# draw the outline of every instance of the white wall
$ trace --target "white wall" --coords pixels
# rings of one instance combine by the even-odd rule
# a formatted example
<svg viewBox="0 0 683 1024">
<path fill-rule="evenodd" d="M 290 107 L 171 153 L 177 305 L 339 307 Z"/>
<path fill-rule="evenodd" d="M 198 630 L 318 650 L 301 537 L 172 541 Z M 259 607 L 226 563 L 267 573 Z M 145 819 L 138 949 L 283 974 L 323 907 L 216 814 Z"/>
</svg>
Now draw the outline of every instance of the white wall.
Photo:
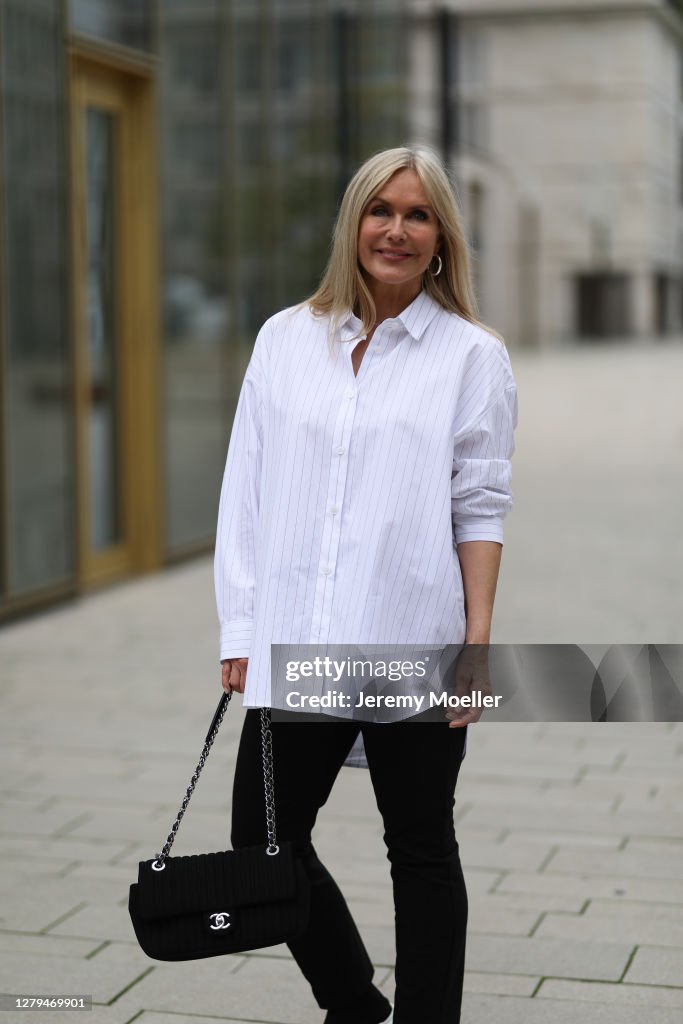
<svg viewBox="0 0 683 1024">
<path fill-rule="evenodd" d="M 462 149 L 454 165 L 464 195 L 471 180 L 480 180 L 486 194 L 481 298 L 482 316 L 515 344 L 550 345 L 573 336 L 575 321 L 573 279 L 576 271 L 619 269 L 633 275 L 634 326 L 642 335 L 654 331 L 654 271 L 683 274 L 683 209 L 678 199 L 683 121 L 679 80 L 680 40 L 655 10 L 661 4 L 518 3 L 483 0 L 452 5 L 475 13 L 459 18 L 464 80 L 459 101 L 473 106 L 483 128 L 478 149 Z M 428 29 L 422 28 L 413 73 L 423 107 L 415 106 L 416 127 L 423 119 L 429 80 L 435 81 L 435 66 L 426 61 Z M 537 220 L 538 248 L 534 249 L 534 209 Z"/>
</svg>

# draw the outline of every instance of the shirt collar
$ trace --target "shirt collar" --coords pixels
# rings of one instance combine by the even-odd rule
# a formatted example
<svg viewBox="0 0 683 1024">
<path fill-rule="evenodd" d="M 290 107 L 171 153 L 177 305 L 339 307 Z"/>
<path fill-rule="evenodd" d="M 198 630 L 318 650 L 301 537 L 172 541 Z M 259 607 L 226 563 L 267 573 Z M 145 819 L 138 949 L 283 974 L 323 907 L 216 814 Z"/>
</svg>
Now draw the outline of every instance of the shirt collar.
<svg viewBox="0 0 683 1024">
<path fill-rule="evenodd" d="M 401 311 L 394 319 L 383 323 L 400 322 L 414 340 L 419 340 L 436 314 L 443 308 L 424 288 L 410 304 Z M 362 325 L 360 320 L 349 308 L 340 322 L 341 341 L 348 341 L 357 335 Z"/>
</svg>

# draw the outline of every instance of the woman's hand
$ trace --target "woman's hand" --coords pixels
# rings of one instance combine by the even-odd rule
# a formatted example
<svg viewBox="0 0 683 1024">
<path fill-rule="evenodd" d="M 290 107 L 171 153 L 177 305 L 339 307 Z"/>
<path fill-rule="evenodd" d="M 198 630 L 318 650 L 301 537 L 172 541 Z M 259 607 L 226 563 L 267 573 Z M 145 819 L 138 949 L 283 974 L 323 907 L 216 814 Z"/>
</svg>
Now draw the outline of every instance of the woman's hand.
<svg viewBox="0 0 683 1024">
<path fill-rule="evenodd" d="M 489 644 L 466 643 L 458 657 L 455 669 L 455 694 L 459 697 L 472 695 L 474 691 L 481 691 L 482 697 L 491 695 L 488 656 Z M 448 709 L 446 716 L 449 721 L 449 728 L 463 727 L 479 720 L 483 712 L 484 707 L 460 707 Z"/>
<path fill-rule="evenodd" d="M 228 693 L 232 690 L 236 691 L 240 693 L 244 693 L 248 660 L 247 658 L 239 658 L 235 659 L 226 659 L 221 661 L 222 671 L 222 687 Z"/>
</svg>

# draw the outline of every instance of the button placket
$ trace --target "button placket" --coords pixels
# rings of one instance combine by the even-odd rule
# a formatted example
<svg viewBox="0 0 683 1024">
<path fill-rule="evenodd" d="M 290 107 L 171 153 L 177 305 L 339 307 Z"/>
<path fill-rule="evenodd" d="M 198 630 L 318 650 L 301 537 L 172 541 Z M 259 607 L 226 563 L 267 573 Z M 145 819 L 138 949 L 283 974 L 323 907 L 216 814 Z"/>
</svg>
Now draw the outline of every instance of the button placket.
<svg viewBox="0 0 683 1024">
<path fill-rule="evenodd" d="M 336 565 L 341 529 L 341 516 L 348 472 L 348 452 L 357 403 L 357 390 L 354 384 L 347 384 L 342 394 L 329 452 L 330 466 L 328 491 L 325 497 L 325 514 L 322 534 L 318 572 L 311 624 L 311 643 L 324 642 L 329 632 Z"/>
</svg>

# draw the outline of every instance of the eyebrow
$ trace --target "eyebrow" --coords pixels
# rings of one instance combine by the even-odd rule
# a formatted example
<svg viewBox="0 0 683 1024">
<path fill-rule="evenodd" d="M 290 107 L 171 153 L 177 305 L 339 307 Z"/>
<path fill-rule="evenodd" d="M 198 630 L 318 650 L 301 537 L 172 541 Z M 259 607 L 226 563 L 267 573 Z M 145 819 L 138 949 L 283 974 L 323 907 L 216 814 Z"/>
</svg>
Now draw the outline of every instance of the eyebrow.
<svg viewBox="0 0 683 1024">
<path fill-rule="evenodd" d="M 369 203 L 376 202 L 382 202 L 386 205 L 391 206 L 392 204 L 387 200 L 380 196 L 373 196 L 369 201 Z M 412 206 L 411 205 L 411 209 L 418 209 L 429 210 L 433 212 L 433 208 L 428 204 L 416 204 Z"/>
</svg>

